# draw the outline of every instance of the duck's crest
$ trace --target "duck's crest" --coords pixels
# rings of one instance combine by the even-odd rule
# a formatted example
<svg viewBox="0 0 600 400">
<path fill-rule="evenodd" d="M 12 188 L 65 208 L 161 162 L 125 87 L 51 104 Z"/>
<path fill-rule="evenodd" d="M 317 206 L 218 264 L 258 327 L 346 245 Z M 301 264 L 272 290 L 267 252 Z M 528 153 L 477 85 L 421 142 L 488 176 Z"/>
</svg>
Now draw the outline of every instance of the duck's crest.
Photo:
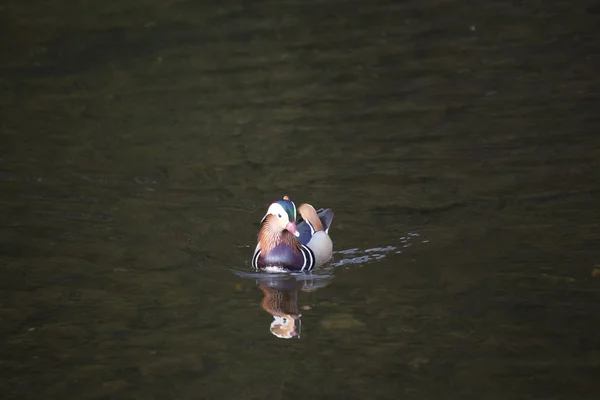
<svg viewBox="0 0 600 400">
<path fill-rule="evenodd" d="M 290 222 L 295 222 L 297 213 L 296 207 L 294 202 L 290 200 L 288 196 L 284 196 L 283 199 L 275 201 L 274 203 L 280 204 L 287 214 Z M 267 213 L 261 220 L 261 225 L 265 221 L 268 215 Z"/>
</svg>

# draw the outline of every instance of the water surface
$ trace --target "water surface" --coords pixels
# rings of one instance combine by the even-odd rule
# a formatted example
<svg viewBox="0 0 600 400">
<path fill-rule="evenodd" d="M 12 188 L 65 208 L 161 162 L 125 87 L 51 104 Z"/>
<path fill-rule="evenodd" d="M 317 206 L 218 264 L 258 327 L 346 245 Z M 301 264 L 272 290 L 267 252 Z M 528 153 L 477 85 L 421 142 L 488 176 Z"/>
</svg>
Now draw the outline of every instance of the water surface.
<svg viewBox="0 0 600 400">
<path fill-rule="evenodd" d="M 346 1 L 225 1 L 216 6 L 189 1 L 75 3 L 56 0 L 30 3 L 10 1 L 0 8 L 0 222 L 0 335 L 0 389 L 5 399 L 262 399 L 266 398 L 427 399 L 595 399 L 600 388 L 599 272 L 600 165 L 597 6 L 592 1 L 570 2 Z M 274 288 L 302 315 L 300 339 L 281 339 L 270 332 L 273 316 L 261 305 L 266 289 L 259 278 L 247 275 L 259 222 L 270 202 L 284 195 L 336 211 L 331 233 L 337 253 L 318 284 Z"/>
</svg>

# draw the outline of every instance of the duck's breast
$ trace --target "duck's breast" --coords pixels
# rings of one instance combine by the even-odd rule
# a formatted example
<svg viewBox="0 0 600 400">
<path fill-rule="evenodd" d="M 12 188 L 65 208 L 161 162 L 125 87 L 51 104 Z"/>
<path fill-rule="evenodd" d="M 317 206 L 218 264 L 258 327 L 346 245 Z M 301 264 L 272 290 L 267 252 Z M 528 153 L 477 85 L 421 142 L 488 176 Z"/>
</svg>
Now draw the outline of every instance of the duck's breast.
<svg viewBox="0 0 600 400">
<path fill-rule="evenodd" d="M 297 252 L 284 244 L 279 244 L 269 252 L 266 254 L 259 254 L 256 261 L 256 266 L 259 268 L 264 269 L 268 267 L 278 267 L 296 271 L 305 270 L 309 270 L 314 266 L 315 262 L 314 256 L 310 250 L 304 246 Z"/>
</svg>

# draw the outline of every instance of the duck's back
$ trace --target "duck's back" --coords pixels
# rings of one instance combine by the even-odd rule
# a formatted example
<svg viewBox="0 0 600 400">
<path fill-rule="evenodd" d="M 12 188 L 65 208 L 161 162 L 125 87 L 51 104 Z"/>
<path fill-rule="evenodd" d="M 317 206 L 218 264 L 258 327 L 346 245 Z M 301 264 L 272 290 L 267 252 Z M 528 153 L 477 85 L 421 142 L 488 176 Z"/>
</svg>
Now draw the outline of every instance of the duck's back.
<svg viewBox="0 0 600 400">
<path fill-rule="evenodd" d="M 319 209 L 316 213 L 323 227 L 323 230 L 315 231 L 315 228 L 310 221 L 305 220 L 299 223 L 297 229 L 300 234 L 299 240 L 312 251 L 315 256 L 317 267 L 322 265 L 328 261 L 332 257 L 333 245 L 331 239 L 328 234 L 334 215 L 333 211 L 330 209 Z"/>
<path fill-rule="evenodd" d="M 299 239 L 302 244 L 307 245 L 310 241 L 315 232 L 314 227 L 307 221 L 302 221 L 298 224 L 297 229 L 300 234 Z M 323 226 L 324 231 L 327 234 L 332 222 L 334 215 L 333 211 L 330 209 L 320 209 L 317 211 L 317 215 Z"/>
</svg>

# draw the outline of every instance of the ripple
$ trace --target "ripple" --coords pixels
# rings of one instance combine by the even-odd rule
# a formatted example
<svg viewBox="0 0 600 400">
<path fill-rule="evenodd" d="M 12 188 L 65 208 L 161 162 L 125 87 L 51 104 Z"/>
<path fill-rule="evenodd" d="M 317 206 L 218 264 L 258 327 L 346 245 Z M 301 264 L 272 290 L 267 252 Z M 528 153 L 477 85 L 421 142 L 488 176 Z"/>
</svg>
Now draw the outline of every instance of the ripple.
<svg viewBox="0 0 600 400">
<path fill-rule="evenodd" d="M 386 245 L 377 247 L 369 248 L 363 250 L 359 248 L 353 248 L 335 251 L 333 254 L 338 256 L 336 260 L 328 265 L 331 267 L 335 267 L 356 265 L 360 265 L 371 262 L 381 260 L 390 255 L 390 253 L 398 254 L 402 253 L 402 249 L 409 248 L 412 244 L 412 240 L 421 236 L 419 233 L 408 232 L 405 236 L 400 236 L 398 245 Z M 424 239 L 420 243 L 428 243 L 430 240 Z"/>
</svg>

